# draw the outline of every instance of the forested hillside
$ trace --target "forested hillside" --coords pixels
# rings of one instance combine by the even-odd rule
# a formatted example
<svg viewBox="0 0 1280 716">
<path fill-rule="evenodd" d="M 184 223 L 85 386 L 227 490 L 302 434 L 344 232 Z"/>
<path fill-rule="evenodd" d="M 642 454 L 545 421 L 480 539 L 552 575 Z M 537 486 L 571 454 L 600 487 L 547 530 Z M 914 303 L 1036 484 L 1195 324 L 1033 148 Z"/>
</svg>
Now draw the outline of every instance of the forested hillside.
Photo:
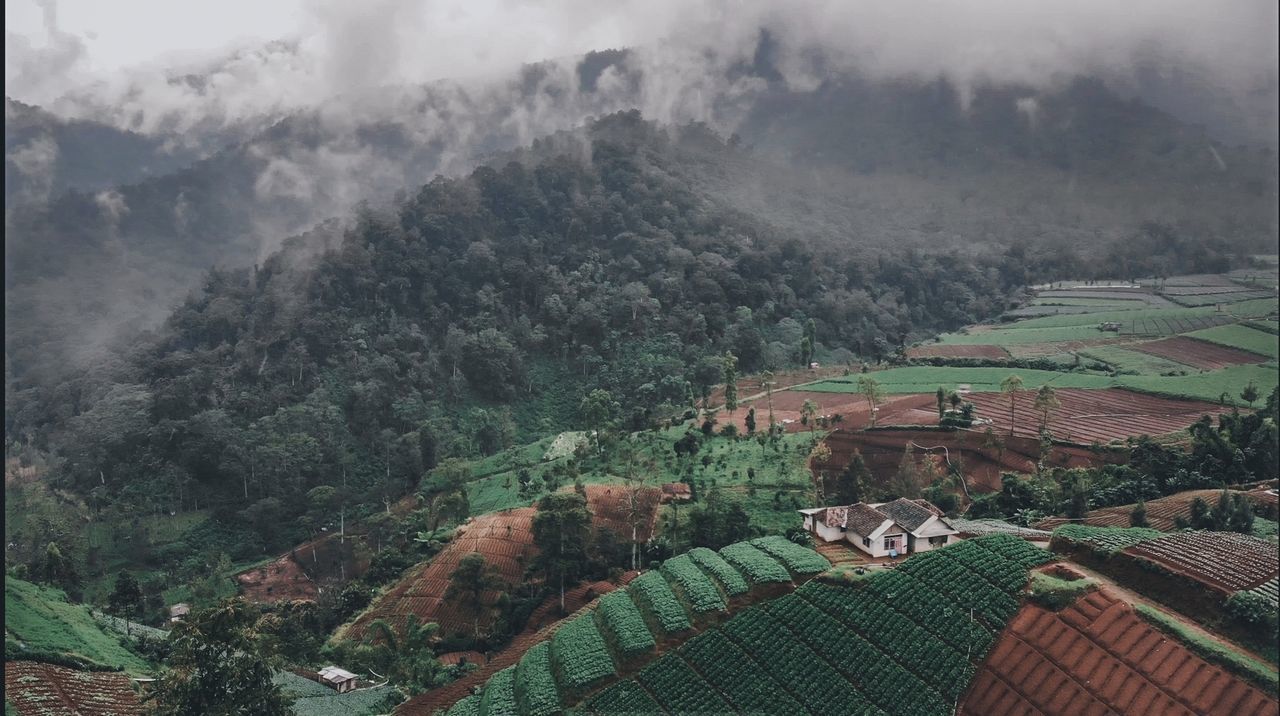
<svg viewBox="0 0 1280 716">
<path fill-rule="evenodd" d="M 1018 243 L 1004 250 L 940 248 L 934 251 L 839 247 L 797 239 L 771 221 L 735 210 L 700 188 L 707 165 L 735 161 L 744 150 L 696 125 L 669 131 L 630 112 L 603 118 L 582 132 L 557 135 L 497 166 L 482 166 L 463 179 L 437 179 L 389 210 L 364 207 L 334 247 L 314 255 L 321 241 L 300 238 L 253 269 L 212 271 L 201 293 L 182 305 L 154 335 L 134 346 L 129 356 L 52 390 L 32 385 L 11 398 L 7 429 L 60 457 L 51 475 L 57 484 L 91 496 L 98 510 L 117 505 L 144 512 L 213 508 L 223 521 L 258 532 L 264 551 L 305 537 L 303 496 L 318 485 L 345 486 L 344 499 L 374 509 L 408 492 L 443 458 L 493 453 L 504 446 L 596 420 L 578 413 L 581 398 L 596 387 L 609 391 L 604 411 L 634 430 L 683 411 L 722 380 L 723 354 L 732 351 L 742 372 L 795 366 L 804 353 L 839 360 L 883 358 L 910 339 L 996 315 L 1025 285 L 1086 267 L 1085 258 L 1060 247 Z M 1228 259 L 1208 242 L 1188 243 L 1167 227 L 1149 226 L 1119 245 L 1096 271 L 1218 270 Z"/>
</svg>

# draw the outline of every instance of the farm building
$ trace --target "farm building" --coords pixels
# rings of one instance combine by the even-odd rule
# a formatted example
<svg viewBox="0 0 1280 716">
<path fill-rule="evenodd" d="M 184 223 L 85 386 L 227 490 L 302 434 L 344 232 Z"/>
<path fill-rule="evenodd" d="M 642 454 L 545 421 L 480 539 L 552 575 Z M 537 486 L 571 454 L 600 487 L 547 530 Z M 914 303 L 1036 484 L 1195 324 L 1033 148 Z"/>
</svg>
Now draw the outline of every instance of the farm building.
<svg viewBox="0 0 1280 716">
<path fill-rule="evenodd" d="M 335 666 L 326 666 L 318 672 L 320 682 L 336 690 L 340 693 L 344 693 L 353 690 L 356 686 L 358 681 L 356 675 L 350 672 Z"/>
<path fill-rule="evenodd" d="M 798 510 L 803 517 L 805 529 L 825 542 L 845 540 L 862 551 L 874 557 L 898 555 L 927 551 L 959 540 L 959 533 L 943 516 L 941 511 L 927 501 L 900 498 L 891 502 L 870 504 L 860 502 L 850 505 Z"/>
<path fill-rule="evenodd" d="M 661 503 L 665 504 L 673 502 L 686 502 L 692 499 L 692 493 L 688 484 L 681 482 L 664 483 L 661 487 Z"/>
</svg>

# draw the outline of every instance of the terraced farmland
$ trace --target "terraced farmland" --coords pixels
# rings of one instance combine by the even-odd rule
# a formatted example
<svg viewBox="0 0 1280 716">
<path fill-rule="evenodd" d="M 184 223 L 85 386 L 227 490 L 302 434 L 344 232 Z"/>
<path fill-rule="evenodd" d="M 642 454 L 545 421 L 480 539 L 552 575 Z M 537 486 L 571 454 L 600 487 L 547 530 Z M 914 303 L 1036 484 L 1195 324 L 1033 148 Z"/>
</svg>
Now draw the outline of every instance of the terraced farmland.
<svg viewBox="0 0 1280 716">
<path fill-rule="evenodd" d="M 1280 339 L 1275 334 L 1240 324 L 1236 324 L 1197 331 L 1188 335 L 1194 338 L 1237 349 L 1252 354 L 1274 359 L 1280 356 Z"/>
<path fill-rule="evenodd" d="M 1156 539 L 1143 541 L 1124 550 L 1125 555 L 1157 563 L 1170 570 L 1187 576 L 1225 594 L 1257 587 L 1275 578 L 1280 571 L 1280 548 L 1265 540 L 1237 533 L 1197 531 L 1164 535 Z"/>
<path fill-rule="evenodd" d="M 1030 603 L 1023 606 L 993 649 L 965 695 L 959 714 L 978 716 L 1019 713 L 1071 716 L 1087 714 L 1158 714 L 1244 716 L 1275 714 L 1278 707 L 1275 698 L 1204 660 L 1149 625 L 1130 606 L 1105 590 L 1084 595 L 1069 608 L 1056 613 Z"/>
<path fill-rule="evenodd" d="M 842 714 L 948 714 L 1007 618 L 1015 613 L 1029 567 L 1049 559 L 1046 553 L 1016 538 L 1000 534 L 914 556 L 895 571 L 871 577 L 862 589 L 811 582 L 790 594 L 753 606 L 656 660 L 633 677 L 620 680 L 590 697 L 583 710 L 597 714 L 654 712 L 655 705 L 672 713 L 718 712 L 784 714 L 829 712 L 835 703 Z"/>
<path fill-rule="evenodd" d="M 1229 366 L 1265 362 L 1266 356 L 1251 352 L 1232 348 L 1188 336 L 1176 336 L 1151 342 L 1136 344 L 1128 347 L 1132 350 L 1161 357 L 1200 369 L 1213 370 Z"/>
<path fill-rule="evenodd" d="M 1147 513 L 1146 518 L 1151 528 L 1164 532 L 1173 531 L 1176 527 L 1176 519 L 1189 517 L 1191 503 L 1198 498 L 1213 506 L 1219 498 L 1221 490 L 1211 489 L 1186 491 L 1144 502 Z M 1072 524 L 1100 527 L 1129 527 L 1131 514 L 1136 504 L 1095 509 L 1084 514 L 1084 519 L 1050 518 L 1033 525 L 1036 529 L 1052 531 L 1063 525 Z M 1240 492 L 1252 500 L 1254 493 Z"/>
<path fill-rule="evenodd" d="M 746 543 L 730 545 L 719 552 L 697 549 L 697 559 L 688 553 L 668 560 L 660 570 L 647 571 L 628 586 L 601 599 L 596 609 L 581 613 L 559 627 L 550 640 L 531 647 L 517 665 L 492 675 L 480 695 L 461 699 L 449 710 L 449 714 L 553 714 L 592 692 L 624 669 L 631 669 L 660 641 L 690 635 L 698 614 L 724 610 L 724 595 L 745 593 L 747 584 L 761 586 L 770 593 L 784 583 L 789 589 L 793 575 L 808 575 L 828 569 L 830 565 L 813 551 L 793 544 L 782 545 L 765 538 L 760 543 L 785 556 L 778 559 Z M 670 663 L 660 660 L 645 667 L 636 677 L 596 698 L 620 711 L 654 712 L 654 697 L 641 683 L 660 683 L 689 668 L 684 662 Z M 694 686 L 666 691 L 659 698 L 663 702 L 695 710 L 708 707 L 731 708 L 715 701 L 715 690 Z M 430 713 L 430 692 L 403 705 L 398 713 Z M 741 569 L 725 558 L 729 554 L 750 567 Z"/>
<path fill-rule="evenodd" d="M 1085 445 L 1097 441 L 1103 443 L 1145 434 L 1155 436 L 1184 430 L 1205 414 L 1214 415 L 1227 411 L 1225 407 L 1204 402 L 1171 399 L 1119 389 L 1093 390 L 1059 389 L 1056 393 L 1060 406 L 1051 412 L 1048 427 L 1055 439 Z M 1000 435 L 1009 435 L 1012 417 L 1012 431 L 1014 435 L 1032 438 L 1039 435 L 1041 415 L 1034 407 L 1036 396 L 1035 390 L 1025 390 L 1016 395 L 1011 417 L 1008 394 L 974 393 L 967 398 L 976 405 L 978 416 L 993 420 L 993 429 Z"/>
<path fill-rule="evenodd" d="M 19 716 L 139 716 L 144 713 L 140 698 L 133 688 L 129 677 L 121 673 L 79 671 L 59 666 L 29 661 L 6 661 L 4 697 Z"/>
</svg>

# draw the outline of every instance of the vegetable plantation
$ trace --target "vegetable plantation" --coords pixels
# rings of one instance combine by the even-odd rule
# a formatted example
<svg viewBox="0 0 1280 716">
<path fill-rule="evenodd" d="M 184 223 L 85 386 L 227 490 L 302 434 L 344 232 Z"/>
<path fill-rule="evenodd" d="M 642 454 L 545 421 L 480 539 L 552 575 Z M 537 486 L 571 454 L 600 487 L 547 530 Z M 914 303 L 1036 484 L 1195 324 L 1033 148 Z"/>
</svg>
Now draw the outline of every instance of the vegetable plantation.
<svg viewBox="0 0 1280 716">
<path fill-rule="evenodd" d="M 829 712 L 835 703 L 840 713 L 917 716 L 949 714 L 1002 629 L 1018 608 L 1030 568 L 1052 559 L 1049 553 L 1011 535 L 986 535 L 910 558 L 895 570 L 865 578 L 855 587 L 808 581 L 792 593 L 744 609 L 718 626 L 710 627 L 636 672 L 588 696 L 578 709 L 591 714 L 678 713 L 739 713 L 784 714 Z M 528 693 L 554 694 L 557 684 L 547 682 L 553 670 L 568 709 L 580 687 L 595 688 L 624 656 L 621 644 L 631 644 L 635 654 L 650 648 L 637 631 L 654 618 L 640 592 L 657 592 L 656 583 L 676 582 L 680 588 L 666 591 L 683 611 L 694 608 L 678 601 L 688 594 L 680 578 L 697 579 L 690 570 L 698 570 L 716 591 L 726 587 L 712 570 L 723 571 L 723 566 L 772 578 L 788 570 L 765 550 L 787 553 L 790 565 L 817 570 L 819 556 L 804 548 L 763 539 L 756 545 L 741 543 L 721 549 L 724 565 L 705 569 L 703 564 L 718 564 L 709 550 L 668 561 L 662 570 L 647 572 L 647 587 L 635 579 L 625 592 L 616 592 L 600 602 L 595 622 L 582 615 L 559 630 L 550 647 L 547 671 L 525 667 L 548 661 L 545 643 L 525 656 L 509 685 L 495 676 L 477 700 L 456 705 L 450 716 L 497 714 L 510 701 L 518 714 L 550 714 L 551 702 L 529 699 Z"/>
</svg>

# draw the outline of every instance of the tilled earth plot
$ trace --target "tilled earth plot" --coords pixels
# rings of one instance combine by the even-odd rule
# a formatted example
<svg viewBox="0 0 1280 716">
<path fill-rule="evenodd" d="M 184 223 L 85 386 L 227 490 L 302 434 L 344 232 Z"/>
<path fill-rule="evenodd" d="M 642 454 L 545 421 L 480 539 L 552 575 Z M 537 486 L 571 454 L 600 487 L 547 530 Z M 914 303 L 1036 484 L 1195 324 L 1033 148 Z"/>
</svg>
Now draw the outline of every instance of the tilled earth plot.
<svg viewBox="0 0 1280 716">
<path fill-rule="evenodd" d="M 138 694 L 133 690 L 129 677 L 122 673 L 108 672 L 88 672 L 47 664 L 28 661 L 6 661 L 4 699 L 21 716 L 125 716 L 142 715 L 143 709 Z"/>
<path fill-rule="evenodd" d="M 1125 346 L 1129 349 L 1161 357 L 1196 368 L 1214 370 L 1234 365 L 1263 363 L 1269 358 L 1246 351 L 1219 345 L 1184 336 L 1176 336 L 1170 338 L 1144 343 Z"/>
<path fill-rule="evenodd" d="M 1033 714 L 1076 716 L 1098 714 L 1244 716 L 1275 714 L 1280 706 L 1276 699 L 1220 668 L 1206 662 L 1169 637 L 1150 626 L 1130 606 L 1104 590 L 1088 594 L 1063 611 L 1055 613 L 1033 604 L 1026 604 L 1013 619 L 975 677 L 959 709 L 960 715 Z"/>
<path fill-rule="evenodd" d="M 1215 415 L 1227 411 L 1221 406 L 1198 401 L 1181 400 L 1137 393 L 1121 389 L 1060 389 L 1055 392 L 1060 405 L 1051 411 L 1047 426 L 1055 439 L 1085 445 L 1096 441 L 1104 443 L 1145 434 L 1155 436 L 1177 432 L 1188 427 L 1205 414 Z M 977 406 L 977 416 L 994 421 L 993 430 L 1000 435 L 1009 435 L 1011 418 L 1013 422 L 1012 432 L 1015 436 L 1035 438 L 1039 435 L 1042 414 L 1034 408 L 1036 391 L 1028 390 L 1016 394 L 1014 409 L 1011 417 L 1008 395 L 999 393 L 975 393 L 966 397 Z"/>
</svg>

